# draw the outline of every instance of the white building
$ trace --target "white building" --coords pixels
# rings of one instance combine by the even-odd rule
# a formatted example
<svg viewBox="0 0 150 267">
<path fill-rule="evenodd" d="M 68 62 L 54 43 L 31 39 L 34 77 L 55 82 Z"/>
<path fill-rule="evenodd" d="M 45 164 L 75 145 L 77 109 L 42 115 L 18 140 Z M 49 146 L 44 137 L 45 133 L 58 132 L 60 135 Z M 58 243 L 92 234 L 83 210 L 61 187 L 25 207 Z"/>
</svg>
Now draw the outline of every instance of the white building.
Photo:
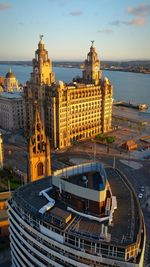
<svg viewBox="0 0 150 267">
<path fill-rule="evenodd" d="M 43 178 L 39 180 L 19 188 L 15 191 L 12 197 L 8 202 L 8 206 L 10 241 L 12 260 L 12 267 L 32 267 L 36 266 L 45 267 L 118 267 L 143 267 L 143 262 L 146 237 L 145 228 L 140 206 L 137 198 L 133 190 L 125 176 L 118 171 L 107 167 L 108 179 L 102 164 L 98 163 L 86 163 L 82 165 L 68 167 L 64 169 L 55 171 L 52 177 Z"/>
<path fill-rule="evenodd" d="M 15 76 L 11 69 L 9 69 L 9 70 L 5 77 L 4 82 L 4 90 L 8 92 L 18 91 L 19 90 L 18 81 Z"/>
<path fill-rule="evenodd" d="M 24 128 L 25 113 L 24 108 L 24 102 L 23 97 L 21 92 L 4 92 L 0 93 L 0 127 L 9 130 L 17 130 L 23 128 Z"/>
</svg>

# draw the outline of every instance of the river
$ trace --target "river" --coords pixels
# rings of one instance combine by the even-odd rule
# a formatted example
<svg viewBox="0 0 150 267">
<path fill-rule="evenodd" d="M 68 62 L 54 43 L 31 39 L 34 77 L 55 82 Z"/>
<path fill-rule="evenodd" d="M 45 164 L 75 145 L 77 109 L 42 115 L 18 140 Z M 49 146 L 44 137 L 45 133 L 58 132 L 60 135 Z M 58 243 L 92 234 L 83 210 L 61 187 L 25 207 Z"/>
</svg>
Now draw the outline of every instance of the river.
<svg viewBox="0 0 150 267">
<path fill-rule="evenodd" d="M 150 107 L 150 74 L 144 74 L 127 72 L 113 71 L 107 71 L 105 70 L 101 73 L 103 73 L 103 77 L 106 75 L 113 85 L 114 91 L 113 96 L 115 100 L 122 100 L 129 101 L 137 103 L 145 103 L 149 105 Z M 53 70 L 55 72 L 56 80 L 61 80 L 65 82 L 68 82 L 72 81 L 73 77 L 77 76 L 77 75 L 81 76 L 82 71 L 80 69 L 74 68 L 64 68 L 54 67 Z M 32 66 L 11 65 L 12 70 L 16 76 L 19 82 L 20 83 L 24 84 L 26 81 L 30 79 L 30 74 L 32 70 Z M 0 76 L 5 76 L 10 66 L 6 65 L 0 65 Z"/>
</svg>

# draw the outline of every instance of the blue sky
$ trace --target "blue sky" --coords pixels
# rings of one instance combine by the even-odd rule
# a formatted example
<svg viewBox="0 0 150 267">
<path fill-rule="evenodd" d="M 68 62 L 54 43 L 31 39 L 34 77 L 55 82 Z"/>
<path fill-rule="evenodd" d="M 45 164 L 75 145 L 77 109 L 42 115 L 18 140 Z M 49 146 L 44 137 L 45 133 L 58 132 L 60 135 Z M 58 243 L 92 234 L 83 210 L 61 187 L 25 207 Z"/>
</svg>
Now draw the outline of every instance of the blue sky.
<svg viewBox="0 0 150 267">
<path fill-rule="evenodd" d="M 88 52 L 91 40 L 95 40 L 95 45 L 99 54 L 99 57 L 103 60 L 117 60 L 140 59 L 150 59 L 150 0 L 61 0 L 0 0 L 0 60 L 29 60 L 33 58 L 39 39 L 39 35 L 43 33 L 46 47 L 49 52 L 49 57 L 53 60 L 84 60 Z"/>
</svg>

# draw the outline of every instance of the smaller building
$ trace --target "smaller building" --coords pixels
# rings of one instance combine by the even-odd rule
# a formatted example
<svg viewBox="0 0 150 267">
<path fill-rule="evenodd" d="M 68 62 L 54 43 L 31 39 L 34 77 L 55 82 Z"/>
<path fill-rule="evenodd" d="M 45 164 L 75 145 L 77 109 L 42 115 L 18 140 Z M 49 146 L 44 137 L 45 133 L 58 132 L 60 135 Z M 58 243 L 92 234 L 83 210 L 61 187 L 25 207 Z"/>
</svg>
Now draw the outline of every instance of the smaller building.
<svg viewBox="0 0 150 267">
<path fill-rule="evenodd" d="M 0 86 L 2 86 L 4 82 L 4 77 L 2 76 L 0 76 Z"/>
<path fill-rule="evenodd" d="M 13 72 L 12 73 L 11 67 L 5 77 L 4 82 L 4 90 L 8 92 L 18 91 L 19 89 L 18 82 Z"/>
<path fill-rule="evenodd" d="M 136 141 L 130 140 L 126 141 L 125 143 L 123 143 L 121 147 L 126 150 L 129 151 L 137 149 L 138 145 L 134 142 Z"/>
<path fill-rule="evenodd" d="M 24 128 L 25 115 L 24 106 L 24 102 L 23 97 L 21 92 L 3 92 L 1 93 L 0 94 L 0 127 L 5 129 L 8 130 L 17 130 L 19 129 Z"/>
<path fill-rule="evenodd" d="M 4 91 L 4 86 L 3 88 L 4 84 L 4 77 L 0 76 L 0 93 Z"/>
<path fill-rule="evenodd" d="M 0 193 L 0 238 L 2 238 L 6 236 L 8 236 L 8 227 L 9 223 L 8 222 L 7 207 L 7 201 L 10 197 L 10 192 L 8 191 L 6 192 L 4 192 Z"/>
</svg>

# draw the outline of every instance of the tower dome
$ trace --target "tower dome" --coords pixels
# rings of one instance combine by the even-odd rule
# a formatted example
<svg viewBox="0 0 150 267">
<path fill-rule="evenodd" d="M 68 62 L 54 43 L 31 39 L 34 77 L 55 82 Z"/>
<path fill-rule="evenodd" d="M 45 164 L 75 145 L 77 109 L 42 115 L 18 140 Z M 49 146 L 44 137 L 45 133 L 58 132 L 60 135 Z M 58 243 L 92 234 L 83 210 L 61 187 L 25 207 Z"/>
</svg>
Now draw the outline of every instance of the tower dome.
<svg viewBox="0 0 150 267">
<path fill-rule="evenodd" d="M 7 73 L 4 80 L 4 90 L 9 92 L 13 92 L 14 91 L 19 90 L 18 83 L 18 82 L 15 75 L 14 74 L 11 69 L 12 68 L 10 68 Z"/>
<path fill-rule="evenodd" d="M 10 68 L 5 77 L 8 78 L 16 78 L 14 74 L 11 69 L 12 68 Z"/>
<path fill-rule="evenodd" d="M 109 83 L 109 79 L 105 76 L 104 78 L 104 82 Z"/>
<path fill-rule="evenodd" d="M 87 83 L 92 83 L 99 84 L 99 82 L 101 78 L 100 64 L 100 60 L 98 59 L 98 55 L 96 51 L 96 49 L 94 45 L 94 41 L 91 41 L 92 43 L 90 50 L 87 55 L 87 58 L 84 63 L 83 78 L 84 82 Z"/>
<path fill-rule="evenodd" d="M 57 87 L 58 86 L 61 87 L 65 86 L 64 85 L 63 81 L 59 80 L 56 82 Z"/>
<path fill-rule="evenodd" d="M 40 50 L 44 50 L 45 48 L 44 49 L 45 45 L 45 44 L 43 40 L 44 35 L 40 35 L 40 40 L 38 44 L 39 51 Z"/>
</svg>

